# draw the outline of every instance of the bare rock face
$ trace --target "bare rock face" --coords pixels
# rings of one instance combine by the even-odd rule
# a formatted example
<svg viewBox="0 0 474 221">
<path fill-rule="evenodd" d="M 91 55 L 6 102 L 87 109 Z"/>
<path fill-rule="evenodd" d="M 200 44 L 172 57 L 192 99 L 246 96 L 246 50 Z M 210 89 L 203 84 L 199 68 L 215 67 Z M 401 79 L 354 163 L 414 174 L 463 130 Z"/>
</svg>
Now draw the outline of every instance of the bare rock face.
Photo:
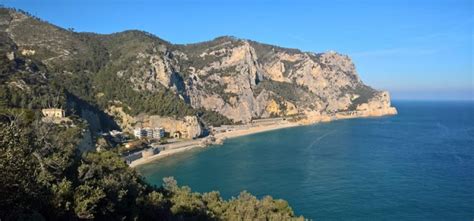
<svg viewBox="0 0 474 221">
<path fill-rule="evenodd" d="M 384 91 L 379 93 L 368 101 L 367 103 L 364 103 L 357 106 L 356 110 L 358 111 L 365 112 L 370 116 L 394 115 L 397 114 L 397 110 L 393 107 L 391 107 L 391 104 L 390 97 L 389 93 Z"/>
<path fill-rule="evenodd" d="M 164 117 L 153 115 L 148 117 L 142 118 L 139 121 L 143 122 L 143 126 L 153 127 L 162 127 L 167 133 L 172 134 L 178 132 L 185 138 L 191 139 L 199 137 L 203 134 L 203 129 L 197 117 L 195 116 L 187 116 L 183 119 L 176 119 L 169 117 Z"/>
<path fill-rule="evenodd" d="M 330 52 L 319 54 L 302 52 L 297 50 L 281 48 L 229 37 L 222 37 L 209 42 L 192 45 L 181 46 L 176 49 L 182 54 L 187 54 L 185 61 L 192 61 L 193 65 L 186 66 L 186 71 L 182 71 L 182 76 L 190 75 L 185 82 L 185 91 L 190 103 L 194 107 L 216 111 L 236 121 L 247 122 L 254 118 L 302 114 L 308 109 L 325 113 L 334 113 L 344 111 L 353 110 L 359 105 L 370 101 L 375 102 L 384 96 L 375 96 L 378 92 L 362 83 L 358 76 L 354 65 L 349 57 L 335 52 Z M 390 103 L 380 102 L 385 105 L 390 108 Z M 375 108 L 372 104 L 367 108 Z M 177 63 L 183 62 L 177 59 Z"/>
<path fill-rule="evenodd" d="M 253 89 L 256 85 L 258 81 L 258 65 L 255 51 L 248 42 L 240 42 L 235 45 L 230 41 L 224 41 L 210 48 L 201 50 L 194 56 L 190 54 L 189 59 L 208 59 L 213 61 L 199 66 L 192 66 L 188 68 L 193 71 L 195 75 L 186 83 L 187 95 L 190 99 L 191 104 L 195 107 L 216 111 L 236 121 L 248 122 L 254 117 L 258 116 L 265 104 L 258 102 L 254 94 Z"/>
<path fill-rule="evenodd" d="M 199 121 L 197 117 L 195 116 L 186 116 L 185 119 L 185 123 L 186 127 L 187 137 L 193 139 L 191 138 L 196 138 L 202 135 L 203 134 L 203 130 Z"/>
<path fill-rule="evenodd" d="M 166 53 L 160 53 L 157 49 L 149 50 L 157 52 L 148 54 L 140 53 L 137 57 L 137 62 L 127 69 L 133 75 L 130 79 L 136 90 L 157 90 L 161 87 L 169 88 L 179 94 L 194 107 L 215 111 L 237 122 L 248 122 L 255 118 L 303 114 L 309 110 L 327 114 L 364 108 L 368 110 L 385 108 L 390 109 L 390 102 L 387 103 L 388 92 L 383 92 L 384 96 L 375 90 L 363 84 L 358 76 L 353 63 L 349 57 L 332 51 L 319 54 L 303 52 L 292 49 L 287 49 L 229 37 L 222 37 L 209 42 L 191 45 L 169 46 L 165 49 Z"/>
<path fill-rule="evenodd" d="M 123 131 L 126 131 L 132 133 L 134 128 L 133 127 L 136 123 L 136 119 L 125 112 L 124 107 L 112 105 L 110 105 L 108 109 L 105 112 L 114 118 L 116 123 L 118 124 Z"/>
<path fill-rule="evenodd" d="M 270 100 L 267 105 L 265 109 L 266 116 L 265 114 L 264 117 L 268 117 L 274 115 L 280 115 L 281 112 L 280 107 L 276 102 L 275 100 Z"/>
</svg>

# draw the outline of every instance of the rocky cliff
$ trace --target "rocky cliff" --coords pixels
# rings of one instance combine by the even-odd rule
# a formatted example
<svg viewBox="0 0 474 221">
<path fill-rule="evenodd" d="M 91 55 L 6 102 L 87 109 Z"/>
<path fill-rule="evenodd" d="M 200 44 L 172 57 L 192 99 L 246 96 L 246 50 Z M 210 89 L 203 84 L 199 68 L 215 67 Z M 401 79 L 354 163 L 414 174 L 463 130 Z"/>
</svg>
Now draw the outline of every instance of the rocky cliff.
<svg viewBox="0 0 474 221">
<path fill-rule="evenodd" d="M 335 52 L 319 53 L 321 54 L 303 52 L 292 49 L 287 49 L 231 37 L 221 37 L 208 42 L 189 45 L 179 45 L 163 44 L 159 47 L 151 49 L 148 53 L 141 52 L 134 58 L 135 63 L 120 73 L 129 73 L 131 83 L 136 90 L 144 90 L 153 91 L 164 87 L 172 90 L 193 107 L 215 111 L 237 122 L 248 122 L 252 119 L 265 117 L 301 114 L 310 111 L 330 114 L 338 112 L 356 110 L 363 108 L 368 110 L 390 108 L 389 96 L 387 92 L 375 90 L 363 84 L 358 76 L 353 63 L 349 57 Z"/>
<path fill-rule="evenodd" d="M 304 52 L 232 37 L 220 37 L 207 42 L 184 45 L 173 44 L 141 31 L 128 31 L 106 35 L 72 32 L 12 10 L 0 9 L 0 33 L 13 46 L 4 56 L 18 54 L 41 63 L 48 70 L 44 77 L 51 79 L 60 79 L 60 83 L 72 94 L 98 106 L 105 111 L 120 108 L 132 116 L 141 114 L 181 117 L 188 115 L 197 115 L 206 123 L 205 117 L 216 119 L 222 116 L 236 122 L 248 122 L 253 119 L 277 116 L 300 115 L 329 115 L 343 112 L 356 111 L 370 115 L 396 114 L 396 110 L 390 106 L 389 92 L 376 90 L 362 83 L 352 61 L 348 56 L 333 52 L 320 53 Z"/>
</svg>

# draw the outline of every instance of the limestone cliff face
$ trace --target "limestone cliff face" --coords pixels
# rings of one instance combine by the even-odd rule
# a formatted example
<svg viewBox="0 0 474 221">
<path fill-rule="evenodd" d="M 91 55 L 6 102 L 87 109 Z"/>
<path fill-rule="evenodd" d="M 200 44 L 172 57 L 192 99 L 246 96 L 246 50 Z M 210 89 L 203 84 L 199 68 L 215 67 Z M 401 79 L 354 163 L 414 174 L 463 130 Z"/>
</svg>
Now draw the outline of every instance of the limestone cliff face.
<svg viewBox="0 0 474 221">
<path fill-rule="evenodd" d="M 363 84 L 358 76 L 353 63 L 349 57 L 335 52 L 330 52 L 317 54 L 282 48 L 230 37 L 222 37 L 209 42 L 190 45 L 167 46 L 168 56 L 174 59 L 165 58 L 161 60 L 170 68 L 163 70 L 161 76 L 168 76 L 163 86 L 174 89 L 178 93 L 182 95 L 193 107 L 216 111 L 236 121 L 247 122 L 254 118 L 302 114 L 308 111 L 314 111 L 322 113 L 334 113 L 343 111 L 354 110 L 362 104 L 361 108 L 372 109 L 390 108 L 390 102 L 386 102 L 389 93 L 377 91 Z M 181 76 L 173 80 L 172 75 Z"/>
<path fill-rule="evenodd" d="M 397 114 L 397 110 L 393 107 L 391 107 L 390 95 L 386 91 L 378 93 L 366 103 L 361 104 L 357 106 L 356 110 L 360 112 L 364 112 L 369 116 L 373 116 L 392 115 Z"/>
<path fill-rule="evenodd" d="M 248 122 L 256 118 L 304 114 L 312 113 L 316 116 L 327 116 L 340 112 L 361 111 L 375 115 L 393 114 L 397 111 L 391 106 L 388 92 L 374 90 L 361 81 L 350 57 L 334 52 L 318 53 L 304 52 L 231 37 L 222 37 L 206 42 L 184 45 L 175 45 L 144 32 L 136 31 L 129 31 L 107 35 L 71 32 L 12 11 L 1 11 L 0 16 L 0 33 L 4 33 L 18 47 L 18 51 L 24 56 L 41 61 L 49 68 L 61 73 L 63 78 L 76 75 L 85 76 L 92 79 L 96 74 L 113 73 L 109 78 L 117 79 L 124 82 L 137 92 L 150 93 L 166 90 L 178 94 L 179 98 L 194 108 L 215 111 L 237 122 Z M 71 68 L 84 63 L 89 65 L 78 70 Z M 28 35 L 32 29 L 36 34 Z M 127 121 L 123 127 L 132 124 Z M 115 114 L 123 115 L 120 110 Z M 92 85 L 93 90 L 100 91 Z M 109 113 L 114 111 L 111 106 Z"/>
<path fill-rule="evenodd" d="M 111 105 L 106 111 L 107 114 L 113 117 L 115 121 L 120 127 L 123 131 L 126 131 L 132 133 L 134 128 L 133 126 L 137 123 L 137 120 L 133 117 L 129 115 L 124 111 L 124 107 Z"/>
<path fill-rule="evenodd" d="M 176 132 L 179 132 L 183 138 L 193 139 L 199 137 L 203 134 L 204 130 L 196 116 L 188 116 L 181 120 L 168 117 L 163 117 L 154 115 L 156 116 L 151 116 L 141 119 L 142 122 L 144 122 L 143 126 L 154 127 L 160 127 L 164 128 L 166 132 L 172 134 Z"/>
</svg>

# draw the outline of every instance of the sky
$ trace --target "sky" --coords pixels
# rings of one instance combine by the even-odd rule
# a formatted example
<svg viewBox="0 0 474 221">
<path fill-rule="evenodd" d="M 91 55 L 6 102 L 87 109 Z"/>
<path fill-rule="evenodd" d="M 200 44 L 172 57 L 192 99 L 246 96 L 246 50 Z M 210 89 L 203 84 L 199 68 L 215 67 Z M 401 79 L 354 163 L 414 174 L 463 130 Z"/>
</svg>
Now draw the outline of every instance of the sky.
<svg viewBox="0 0 474 221">
<path fill-rule="evenodd" d="M 53 24 L 83 32 L 111 33 L 132 29 L 144 30 L 170 42 L 183 44 L 210 40 L 216 37 L 226 35 L 312 52 L 323 52 L 331 50 L 348 55 L 352 58 L 359 74 L 364 82 L 377 89 L 389 90 L 394 99 L 429 100 L 474 100 L 473 46 L 474 8 L 472 0 L 340 0 L 311 1 L 293 0 L 167 0 L 100 0 L 0 0 L 0 4 L 24 10 Z"/>
</svg>

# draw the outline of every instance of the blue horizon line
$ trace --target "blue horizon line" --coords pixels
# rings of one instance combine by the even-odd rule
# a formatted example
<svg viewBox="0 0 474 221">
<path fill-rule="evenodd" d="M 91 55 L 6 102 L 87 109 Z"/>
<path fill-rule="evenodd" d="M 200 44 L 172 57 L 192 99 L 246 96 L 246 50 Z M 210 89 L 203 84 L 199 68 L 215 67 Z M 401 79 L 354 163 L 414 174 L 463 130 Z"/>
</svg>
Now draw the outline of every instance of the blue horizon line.
<svg viewBox="0 0 474 221">
<path fill-rule="evenodd" d="M 458 98 L 450 99 L 444 99 L 426 98 L 392 98 L 391 101 L 394 102 L 402 101 L 405 102 L 409 101 L 418 102 L 474 102 L 474 98 L 468 99 L 461 98 L 457 99 Z"/>
</svg>

